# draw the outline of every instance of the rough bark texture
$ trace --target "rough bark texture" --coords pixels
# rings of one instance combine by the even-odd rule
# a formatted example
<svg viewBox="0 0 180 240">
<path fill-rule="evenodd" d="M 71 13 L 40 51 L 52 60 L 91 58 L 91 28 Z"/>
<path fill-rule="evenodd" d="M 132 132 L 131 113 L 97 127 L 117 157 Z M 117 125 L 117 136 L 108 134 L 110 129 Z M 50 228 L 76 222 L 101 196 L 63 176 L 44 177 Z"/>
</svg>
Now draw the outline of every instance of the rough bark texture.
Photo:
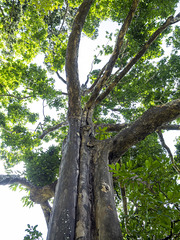
<svg viewBox="0 0 180 240">
<path fill-rule="evenodd" d="M 97 236 L 95 239 L 100 239 L 109 240 L 113 239 L 116 240 L 123 239 L 121 233 L 120 227 L 117 215 L 114 199 L 114 192 L 113 188 L 112 175 L 109 171 L 108 163 L 109 165 L 108 156 L 108 151 L 106 144 L 103 144 L 103 146 L 100 145 L 99 147 L 95 148 L 95 151 L 93 159 L 94 169 L 94 194 L 95 216 L 95 220 L 96 224 Z"/>
<path fill-rule="evenodd" d="M 90 237 L 92 233 L 92 228 L 93 228 L 91 219 L 92 217 L 92 202 L 93 200 L 92 195 L 92 191 L 93 185 L 92 187 L 91 170 L 91 159 L 92 155 L 91 150 L 87 145 L 87 142 L 89 142 L 89 136 L 91 132 L 91 129 L 87 127 L 83 127 L 81 131 L 81 142 L 80 157 L 79 170 L 80 170 L 78 186 L 78 197 L 77 210 L 76 231 L 76 239 L 91 239 Z"/>
<path fill-rule="evenodd" d="M 65 144 L 64 145 L 62 160 L 59 173 L 59 180 L 56 189 L 55 198 L 53 206 L 52 215 L 49 225 L 49 229 L 47 239 L 51 240 L 54 239 L 74 239 L 75 232 L 76 218 L 77 193 L 78 180 L 79 170 L 79 158 L 80 138 L 80 134 L 78 130 L 80 129 L 80 124 L 78 120 L 72 118 L 70 126 L 69 134 Z"/>
</svg>

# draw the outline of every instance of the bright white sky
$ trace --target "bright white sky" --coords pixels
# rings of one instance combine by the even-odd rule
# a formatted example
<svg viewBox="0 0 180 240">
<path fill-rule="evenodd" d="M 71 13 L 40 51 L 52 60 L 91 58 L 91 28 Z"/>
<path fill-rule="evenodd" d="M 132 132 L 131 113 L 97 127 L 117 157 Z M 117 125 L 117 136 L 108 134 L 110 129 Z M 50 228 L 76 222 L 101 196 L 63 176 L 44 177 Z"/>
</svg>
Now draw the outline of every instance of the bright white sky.
<svg viewBox="0 0 180 240">
<path fill-rule="evenodd" d="M 46 225 L 42 211 L 39 205 L 36 204 L 33 208 L 24 207 L 20 199 L 27 193 L 23 192 L 16 191 L 16 192 L 11 191 L 8 186 L 0 186 L 0 240 L 22 240 L 26 234 L 25 230 L 27 227 L 27 223 L 33 226 L 38 225 L 37 231 L 38 230 L 43 233 L 43 238 L 46 239 L 46 235 L 47 231 L 46 229 Z M 88 39 L 84 40 L 81 42 L 79 58 L 80 59 L 79 63 L 80 67 L 80 80 L 84 82 L 86 81 L 86 77 L 91 69 L 91 65 L 95 51 L 94 53 L 95 48 L 98 44 L 101 45 L 102 43 L 106 44 L 108 40 L 106 38 L 104 41 L 105 31 L 113 32 L 112 31 L 117 28 L 110 23 L 102 23 L 100 31 L 100 36 L 97 41 L 92 41 Z M 180 136 L 180 132 L 176 131 L 171 131 L 164 134 L 165 140 L 168 146 L 174 151 L 173 144 L 173 140 L 176 136 Z M 2 162 L 0 162 L 0 175 L 5 173 L 3 169 Z"/>
</svg>

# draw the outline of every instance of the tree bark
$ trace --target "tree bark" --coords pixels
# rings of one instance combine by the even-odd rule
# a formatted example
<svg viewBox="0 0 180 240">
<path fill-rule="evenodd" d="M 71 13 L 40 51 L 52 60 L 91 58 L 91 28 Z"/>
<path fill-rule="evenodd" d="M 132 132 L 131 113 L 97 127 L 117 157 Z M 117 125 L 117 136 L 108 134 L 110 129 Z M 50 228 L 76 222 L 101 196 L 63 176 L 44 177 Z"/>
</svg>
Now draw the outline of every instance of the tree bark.
<svg viewBox="0 0 180 240">
<path fill-rule="evenodd" d="M 73 240 L 75 237 L 76 215 L 77 199 L 77 193 L 79 170 L 79 160 L 80 138 L 80 134 L 79 130 L 80 128 L 80 124 L 79 120 L 71 119 L 70 124 L 69 134 L 66 141 L 64 145 L 63 151 L 62 162 L 60 167 L 58 184 L 57 184 L 53 208 L 49 225 L 48 233 L 47 238 L 48 240 L 65 239 Z"/>
<path fill-rule="evenodd" d="M 109 163 L 108 157 L 109 151 L 106 146 L 106 142 L 101 142 L 92 138 L 92 131 L 89 125 L 81 127 L 80 138 L 79 145 L 75 146 L 75 140 L 69 136 L 67 142 L 64 146 L 64 152 L 60 170 L 60 176 L 57 187 L 55 197 L 50 223 L 47 240 L 58 239 L 95 240 L 95 239 L 104 240 L 109 240 L 113 239 L 118 240 L 123 239 L 121 232 L 117 214 L 114 199 L 114 192 L 113 188 L 112 175 L 109 171 L 108 163 Z M 80 150 L 77 160 L 76 158 L 78 149 Z"/>
<path fill-rule="evenodd" d="M 93 239 L 108 240 L 118 240 L 123 239 L 121 232 L 117 214 L 116 209 L 114 198 L 114 193 L 112 175 L 109 171 L 109 167 L 108 166 L 109 162 L 108 157 L 108 151 L 107 147 L 106 142 L 102 145 L 102 144 L 98 147 L 95 148 L 94 157 L 93 155 L 94 173 L 94 195 L 95 215 L 95 219 L 97 235 L 97 236 L 98 237 Z"/>
</svg>

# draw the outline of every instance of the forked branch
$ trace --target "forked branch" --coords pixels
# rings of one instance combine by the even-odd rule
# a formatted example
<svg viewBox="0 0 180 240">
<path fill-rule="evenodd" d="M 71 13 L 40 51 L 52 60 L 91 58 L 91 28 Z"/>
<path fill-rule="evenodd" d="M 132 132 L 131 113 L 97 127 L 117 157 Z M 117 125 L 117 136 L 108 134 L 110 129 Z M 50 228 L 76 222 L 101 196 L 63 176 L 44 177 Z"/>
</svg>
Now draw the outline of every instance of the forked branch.
<svg viewBox="0 0 180 240">
<path fill-rule="evenodd" d="M 119 32 L 114 49 L 112 54 L 108 62 L 105 67 L 105 70 L 102 76 L 98 81 L 95 87 L 89 100 L 86 105 L 87 107 L 88 108 L 92 108 L 91 107 L 98 96 L 105 83 L 111 74 L 114 67 L 114 65 L 120 53 L 121 48 L 123 44 L 124 37 L 128 29 L 135 14 L 136 10 L 138 6 L 139 0 L 134 0 L 132 4 L 129 12 Z"/>
<path fill-rule="evenodd" d="M 135 57 L 130 60 L 130 61 L 119 74 L 119 75 L 116 76 L 114 80 L 103 93 L 100 94 L 95 103 L 96 105 L 100 103 L 112 90 L 120 81 L 129 71 L 139 60 L 145 53 L 151 45 L 164 30 L 168 28 L 167 27 L 179 21 L 180 21 L 180 15 L 179 13 L 176 17 L 170 16 L 163 25 L 162 25 L 153 33 L 149 39 L 144 45 L 141 49 L 136 55 Z"/>
</svg>

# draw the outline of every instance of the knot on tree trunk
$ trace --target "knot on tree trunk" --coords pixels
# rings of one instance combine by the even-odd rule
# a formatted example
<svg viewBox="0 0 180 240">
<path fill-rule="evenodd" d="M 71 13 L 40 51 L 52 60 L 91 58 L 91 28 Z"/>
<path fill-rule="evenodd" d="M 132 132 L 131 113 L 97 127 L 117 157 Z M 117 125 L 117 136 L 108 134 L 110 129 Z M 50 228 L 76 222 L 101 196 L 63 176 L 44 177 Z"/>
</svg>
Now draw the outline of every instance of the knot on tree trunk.
<svg viewBox="0 0 180 240">
<path fill-rule="evenodd" d="M 41 187 L 37 186 L 33 186 L 30 190 L 30 199 L 34 202 L 38 204 L 42 204 L 51 198 L 54 197 L 55 191 L 55 187 L 57 182 L 55 182 L 55 183 Z"/>
</svg>

